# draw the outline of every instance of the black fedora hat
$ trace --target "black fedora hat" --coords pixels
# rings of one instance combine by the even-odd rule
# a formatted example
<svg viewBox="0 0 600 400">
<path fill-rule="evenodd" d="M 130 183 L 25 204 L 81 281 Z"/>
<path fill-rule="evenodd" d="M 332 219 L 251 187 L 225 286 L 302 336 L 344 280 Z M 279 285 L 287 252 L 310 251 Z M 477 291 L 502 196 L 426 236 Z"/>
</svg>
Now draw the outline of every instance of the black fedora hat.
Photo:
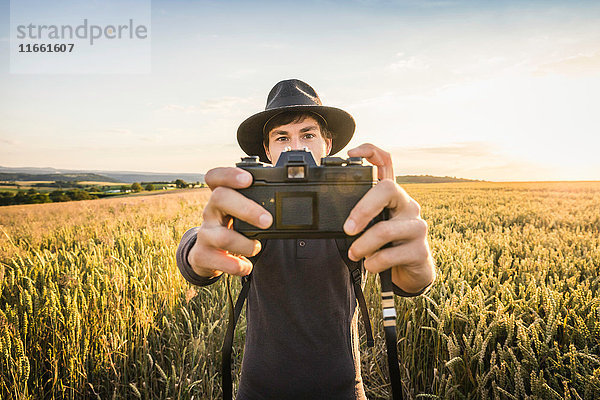
<svg viewBox="0 0 600 400">
<path fill-rule="evenodd" d="M 237 139 L 240 146 L 245 153 L 252 156 L 258 156 L 262 162 L 269 162 L 263 146 L 263 130 L 267 122 L 279 113 L 290 111 L 307 111 L 315 113 L 322 117 L 333 137 L 331 155 L 336 153 L 346 146 L 354 134 L 355 124 L 353 117 L 345 111 L 334 107 L 323 106 L 315 90 L 305 82 L 295 79 L 280 81 L 273 87 L 268 96 L 265 110 L 251 116 L 241 123 L 237 131 Z"/>
</svg>

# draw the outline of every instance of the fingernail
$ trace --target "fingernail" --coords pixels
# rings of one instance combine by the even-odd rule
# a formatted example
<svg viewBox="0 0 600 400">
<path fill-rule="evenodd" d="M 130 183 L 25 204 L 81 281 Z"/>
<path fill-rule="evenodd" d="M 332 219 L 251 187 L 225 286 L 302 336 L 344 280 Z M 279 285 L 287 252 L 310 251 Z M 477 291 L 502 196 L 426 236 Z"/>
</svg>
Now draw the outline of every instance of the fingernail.
<svg viewBox="0 0 600 400">
<path fill-rule="evenodd" d="M 271 224 L 272 222 L 272 218 L 270 214 L 268 213 L 264 213 L 266 214 L 262 214 L 259 218 L 259 222 L 260 226 L 264 228 L 268 228 Z"/>
<path fill-rule="evenodd" d="M 343 228 L 346 233 L 350 235 L 353 235 L 356 228 L 356 224 L 352 219 L 348 219 L 345 223 Z"/>
<path fill-rule="evenodd" d="M 249 174 L 244 173 L 242 174 L 238 174 L 237 177 L 237 181 L 241 184 L 248 184 L 250 183 L 252 178 Z"/>
<path fill-rule="evenodd" d="M 353 261 L 357 261 L 357 259 L 354 254 L 351 248 L 348 252 L 348 257 Z"/>
</svg>

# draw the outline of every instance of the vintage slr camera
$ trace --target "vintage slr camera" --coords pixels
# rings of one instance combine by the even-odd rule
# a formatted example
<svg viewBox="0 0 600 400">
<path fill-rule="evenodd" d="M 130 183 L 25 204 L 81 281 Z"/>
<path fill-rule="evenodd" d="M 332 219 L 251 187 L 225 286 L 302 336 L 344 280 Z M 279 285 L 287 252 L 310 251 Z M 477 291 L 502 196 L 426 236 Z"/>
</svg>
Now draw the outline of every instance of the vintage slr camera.
<svg viewBox="0 0 600 400">
<path fill-rule="evenodd" d="M 232 228 L 252 239 L 271 238 L 343 238 L 347 236 L 343 230 L 343 225 L 350 212 L 363 195 L 377 183 L 373 167 L 363 165 L 362 157 L 352 157 L 345 159 L 338 157 L 323 157 L 319 167 L 309 150 L 287 150 L 281 154 L 275 167 L 258 162 L 258 157 L 244 157 L 236 166 L 250 172 L 254 178 L 251 187 L 238 190 L 242 194 L 258 203 L 273 215 L 274 221 L 269 229 L 261 229 L 235 218 Z M 387 218 L 384 211 L 376 218 L 370 224 Z"/>
</svg>

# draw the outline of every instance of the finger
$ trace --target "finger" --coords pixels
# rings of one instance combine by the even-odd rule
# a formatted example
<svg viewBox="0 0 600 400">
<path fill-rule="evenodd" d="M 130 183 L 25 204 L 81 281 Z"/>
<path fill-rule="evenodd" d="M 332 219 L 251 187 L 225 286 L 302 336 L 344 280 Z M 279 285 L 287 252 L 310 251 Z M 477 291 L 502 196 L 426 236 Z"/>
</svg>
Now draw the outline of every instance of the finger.
<svg viewBox="0 0 600 400">
<path fill-rule="evenodd" d="M 426 261 L 429 255 L 428 249 L 425 241 L 413 241 L 404 244 L 379 250 L 369 257 L 366 258 L 364 263 L 365 269 L 372 273 L 378 273 L 388 269 L 394 266 L 408 267 L 412 267 L 420 265 Z"/>
<path fill-rule="evenodd" d="M 266 229 L 272 224 L 273 220 L 272 215 L 260 205 L 244 196 L 240 193 L 230 188 L 220 186 L 215 189 L 203 211 L 203 220 L 212 223 L 216 222 L 220 225 L 226 225 L 225 216 L 231 216 L 240 219 L 259 228 Z"/>
<path fill-rule="evenodd" d="M 354 241 L 349 250 L 348 255 L 351 260 L 357 261 L 361 259 L 372 255 L 386 244 L 396 242 L 424 238 L 427 232 L 427 224 L 422 218 L 415 218 L 413 219 L 393 219 L 379 222 L 370 228 Z"/>
<path fill-rule="evenodd" d="M 209 170 L 205 176 L 205 183 L 213 190 L 217 187 L 223 186 L 236 189 L 247 188 L 252 182 L 252 175 L 247 171 L 240 168 L 227 167 L 225 168 L 216 168 Z"/>
<path fill-rule="evenodd" d="M 392 217 L 398 215 L 402 210 L 405 205 L 409 203 L 411 199 L 408 194 L 391 180 L 386 179 L 381 181 L 374 187 L 369 190 L 353 208 L 343 226 L 345 233 L 351 236 L 361 232 L 371 220 L 377 216 L 386 207 L 390 208 L 392 212 Z"/>
<path fill-rule="evenodd" d="M 353 157 L 363 157 L 369 162 L 377 167 L 378 179 L 394 179 L 393 164 L 391 154 L 369 143 L 366 143 L 348 151 L 348 156 Z"/>
<path fill-rule="evenodd" d="M 259 253 L 261 249 L 261 245 L 259 241 L 249 239 L 234 230 L 221 226 L 215 226 L 213 227 L 202 227 L 198 231 L 197 236 L 197 240 L 205 246 L 226 251 L 233 254 L 249 257 L 254 256 Z"/>
<path fill-rule="evenodd" d="M 242 256 L 237 256 L 229 253 L 223 250 L 213 248 L 206 246 L 201 246 L 201 250 L 197 253 L 199 254 L 194 261 L 195 265 L 203 268 L 222 271 L 232 275 L 245 276 L 251 273 L 253 267 L 252 263 L 246 258 Z"/>
</svg>

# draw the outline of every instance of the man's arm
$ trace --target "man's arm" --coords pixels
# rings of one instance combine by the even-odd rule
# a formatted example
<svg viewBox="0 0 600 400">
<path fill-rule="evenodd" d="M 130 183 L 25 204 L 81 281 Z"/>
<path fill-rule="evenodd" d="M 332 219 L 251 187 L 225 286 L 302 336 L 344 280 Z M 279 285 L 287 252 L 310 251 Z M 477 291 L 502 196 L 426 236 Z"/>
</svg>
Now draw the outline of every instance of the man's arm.
<svg viewBox="0 0 600 400">
<path fill-rule="evenodd" d="M 176 254 L 177 265 L 183 277 L 191 284 L 199 286 L 206 286 L 215 282 L 220 278 L 222 274 L 211 277 L 198 275 L 191 266 L 188 259 L 190 251 L 196 243 L 197 237 L 197 231 L 201 228 L 197 227 L 194 227 L 185 232 L 179 244 Z"/>
<path fill-rule="evenodd" d="M 202 213 L 203 221 L 200 227 L 193 228 L 187 231 L 181 241 L 177 253 L 177 264 L 183 276 L 191 283 L 202 286 L 215 282 L 225 272 L 234 275 L 246 276 L 251 272 L 253 265 L 247 257 L 252 257 L 260 252 L 261 246 L 259 241 L 249 239 L 230 228 L 233 216 L 260 228 L 268 228 L 272 222 L 272 216 L 261 206 L 234 190 L 250 186 L 252 179 L 251 173 L 238 168 L 216 168 L 211 170 L 206 174 L 205 179 L 212 191 L 210 198 Z"/>
<path fill-rule="evenodd" d="M 402 296 L 414 296 L 422 293 L 431 285 L 436 276 L 434 264 L 427 239 L 427 224 L 420 216 L 420 206 L 394 180 L 393 168 L 390 154 L 370 144 L 365 144 L 347 152 L 350 157 L 365 157 L 368 161 L 377 166 L 380 182 L 365 194 L 352 210 L 344 225 L 345 232 L 351 236 L 360 233 L 374 217 L 378 215 L 385 207 L 390 210 L 390 219 L 375 224 L 354 241 L 348 252 L 349 258 L 353 260 L 365 259 L 365 267 L 369 272 L 376 273 L 392 268 L 392 281 L 396 287 L 395 293 Z M 383 248 L 387 244 L 391 245 Z"/>
</svg>

